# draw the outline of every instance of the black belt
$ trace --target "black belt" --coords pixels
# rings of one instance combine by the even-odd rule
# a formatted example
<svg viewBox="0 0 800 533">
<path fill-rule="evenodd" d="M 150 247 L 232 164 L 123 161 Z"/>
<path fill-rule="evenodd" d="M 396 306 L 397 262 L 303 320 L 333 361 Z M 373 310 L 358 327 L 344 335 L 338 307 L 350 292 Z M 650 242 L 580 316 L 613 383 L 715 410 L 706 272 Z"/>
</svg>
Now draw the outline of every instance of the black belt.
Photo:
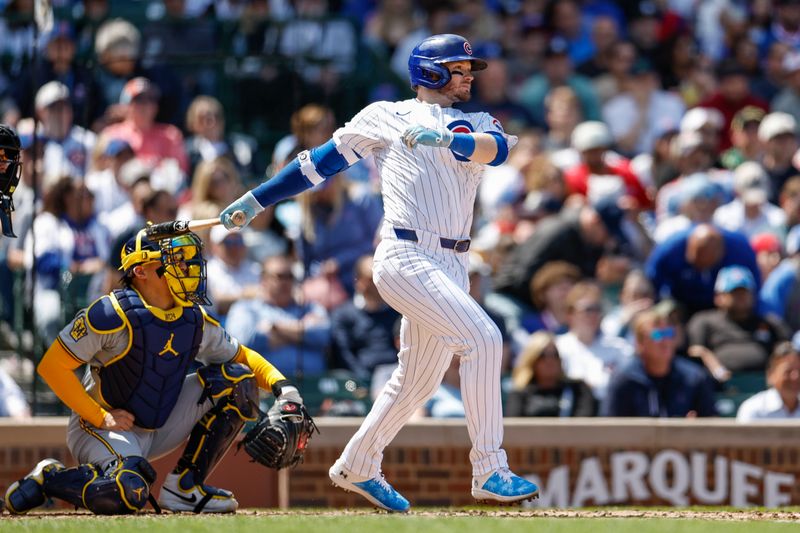
<svg viewBox="0 0 800 533">
<path fill-rule="evenodd" d="M 439 239 L 441 247 L 454 250 L 455 252 L 462 253 L 469 251 L 471 240 L 467 239 L 458 240 L 441 237 Z M 411 229 L 396 228 L 393 229 L 397 238 L 403 240 L 418 242 L 417 232 Z"/>
</svg>

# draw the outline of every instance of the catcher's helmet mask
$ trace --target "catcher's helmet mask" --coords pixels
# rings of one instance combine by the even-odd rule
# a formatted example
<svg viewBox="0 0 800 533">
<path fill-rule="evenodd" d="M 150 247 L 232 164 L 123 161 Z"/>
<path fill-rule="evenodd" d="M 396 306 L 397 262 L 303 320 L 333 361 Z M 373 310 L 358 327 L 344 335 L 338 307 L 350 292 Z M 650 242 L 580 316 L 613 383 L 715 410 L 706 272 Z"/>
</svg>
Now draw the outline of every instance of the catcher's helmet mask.
<svg viewBox="0 0 800 533">
<path fill-rule="evenodd" d="M 409 74 L 412 90 L 419 86 L 431 89 L 440 89 L 446 86 L 451 80 L 451 73 L 444 64 L 457 61 L 471 61 L 473 73 L 487 68 L 487 61 L 473 56 L 473 51 L 471 45 L 464 37 L 453 34 L 439 34 L 426 38 L 413 49 L 408 61 Z"/>
<path fill-rule="evenodd" d="M 0 223 L 4 235 L 11 237 L 17 237 L 13 232 L 11 217 L 14 207 L 12 196 L 20 180 L 22 167 L 20 160 L 21 143 L 17 134 L 8 126 L 0 123 Z"/>
<path fill-rule="evenodd" d="M 161 277 L 165 277 L 169 288 L 178 304 L 187 307 L 194 304 L 205 305 L 211 304 L 206 294 L 207 284 L 206 262 L 202 254 L 203 243 L 196 234 L 190 233 L 168 237 L 155 241 L 147 239 L 145 229 L 139 231 L 135 237 L 129 240 L 121 250 L 121 269 L 124 273 L 122 281 L 129 286 L 133 278 L 132 269 L 138 265 L 153 262 L 161 262 L 160 266 L 156 272 Z"/>
</svg>

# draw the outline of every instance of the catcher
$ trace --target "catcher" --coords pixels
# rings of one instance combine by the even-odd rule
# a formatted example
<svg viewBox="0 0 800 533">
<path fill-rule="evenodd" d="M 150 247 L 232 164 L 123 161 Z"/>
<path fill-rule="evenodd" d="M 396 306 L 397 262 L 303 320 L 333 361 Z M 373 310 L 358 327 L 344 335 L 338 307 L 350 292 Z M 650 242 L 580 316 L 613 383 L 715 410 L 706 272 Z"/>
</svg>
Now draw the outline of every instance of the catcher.
<svg viewBox="0 0 800 533">
<path fill-rule="evenodd" d="M 26 477 L 12 484 L 6 492 L 6 507 L 12 514 L 24 513 L 44 503 L 47 497 L 55 497 L 98 514 L 125 514 L 140 511 L 149 500 L 157 511 L 234 512 L 239 505 L 231 492 L 204 484 L 208 475 L 221 460 L 246 421 L 258 419 L 258 387 L 272 392 L 277 399 L 270 411 L 245 438 L 245 449 L 256 460 L 275 469 L 293 465 L 301 460 L 309 435 L 315 428 L 296 387 L 259 354 L 238 343 L 200 306 L 209 303 L 205 296 L 206 275 L 201 242 L 193 232 L 152 241 L 143 229 L 121 249 L 124 288 L 113 291 L 79 312 L 48 349 L 38 367 L 38 372 L 73 412 L 68 423 L 67 444 L 80 466 L 67 468 L 55 459 L 44 459 Z M 165 454 L 185 443 L 189 439 L 175 468 L 166 477 L 157 503 L 149 491 L 157 475 L 148 460 Z M 73 372 L 84 364 L 89 364 L 82 384 Z M 202 364 L 196 373 L 186 374 L 193 361 Z"/>
</svg>

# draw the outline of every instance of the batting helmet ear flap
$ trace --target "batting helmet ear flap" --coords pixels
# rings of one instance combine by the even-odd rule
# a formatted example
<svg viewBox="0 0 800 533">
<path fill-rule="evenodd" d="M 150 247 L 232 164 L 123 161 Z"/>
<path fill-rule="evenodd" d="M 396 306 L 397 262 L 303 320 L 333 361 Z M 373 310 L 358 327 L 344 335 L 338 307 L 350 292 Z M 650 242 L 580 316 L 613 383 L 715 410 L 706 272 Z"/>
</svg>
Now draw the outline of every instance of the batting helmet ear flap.
<svg viewBox="0 0 800 533">
<path fill-rule="evenodd" d="M 431 89 L 439 89 L 446 86 L 451 81 L 451 74 L 448 68 L 429 59 L 417 56 L 414 56 L 415 61 L 409 63 L 409 69 L 412 82 L 412 89 L 419 85 Z"/>
</svg>

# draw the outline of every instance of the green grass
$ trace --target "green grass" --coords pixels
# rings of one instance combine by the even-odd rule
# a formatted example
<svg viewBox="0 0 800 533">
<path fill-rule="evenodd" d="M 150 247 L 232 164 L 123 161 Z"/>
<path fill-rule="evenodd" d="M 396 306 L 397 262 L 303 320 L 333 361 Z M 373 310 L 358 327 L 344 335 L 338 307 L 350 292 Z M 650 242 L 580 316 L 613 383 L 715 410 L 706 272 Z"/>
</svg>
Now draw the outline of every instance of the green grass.
<svg viewBox="0 0 800 533">
<path fill-rule="evenodd" d="M 511 511 L 504 517 L 481 516 L 438 516 L 432 511 L 423 511 L 420 515 L 411 514 L 403 516 L 374 513 L 348 515 L 322 514 L 239 515 L 219 516 L 171 515 L 158 516 L 151 514 L 134 517 L 107 517 L 51 515 L 44 513 L 21 517 L 3 516 L 0 520 L 0 530 L 4 533 L 30 532 L 89 533 L 107 533 L 137 531 L 160 532 L 241 533 L 325 533 L 330 532 L 361 533 L 404 533 L 475 532 L 486 533 L 522 532 L 551 533 L 645 533 L 653 531 L 683 533 L 709 533 L 721 531 L 728 533 L 783 532 L 798 531 L 798 524 L 765 520 L 742 522 L 704 520 L 647 518 L 547 518 L 539 516 L 523 516 Z"/>
</svg>

